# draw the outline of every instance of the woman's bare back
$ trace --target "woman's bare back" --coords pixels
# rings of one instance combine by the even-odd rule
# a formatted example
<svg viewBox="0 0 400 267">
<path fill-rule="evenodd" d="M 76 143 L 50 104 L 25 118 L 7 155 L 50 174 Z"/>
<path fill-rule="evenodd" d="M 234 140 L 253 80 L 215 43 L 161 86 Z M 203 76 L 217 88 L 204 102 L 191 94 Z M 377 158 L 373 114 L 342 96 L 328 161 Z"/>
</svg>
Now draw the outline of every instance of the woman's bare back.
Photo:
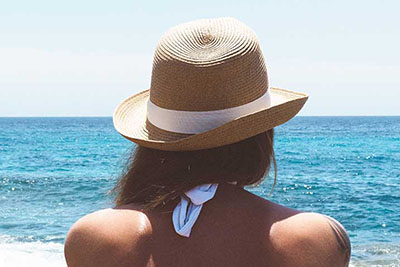
<svg viewBox="0 0 400 267">
<path fill-rule="evenodd" d="M 315 213 L 305 213 L 284 207 L 261 198 L 237 186 L 225 184 L 220 184 L 215 197 L 205 204 L 189 238 L 181 237 L 174 231 L 172 220 L 173 203 L 163 211 L 141 212 L 138 206 L 132 204 L 113 209 L 102 210 L 86 216 L 75 223 L 68 234 L 65 246 L 65 254 L 69 266 L 228 266 L 347 266 L 350 254 L 350 244 L 346 233 L 341 225 L 331 218 Z"/>
</svg>

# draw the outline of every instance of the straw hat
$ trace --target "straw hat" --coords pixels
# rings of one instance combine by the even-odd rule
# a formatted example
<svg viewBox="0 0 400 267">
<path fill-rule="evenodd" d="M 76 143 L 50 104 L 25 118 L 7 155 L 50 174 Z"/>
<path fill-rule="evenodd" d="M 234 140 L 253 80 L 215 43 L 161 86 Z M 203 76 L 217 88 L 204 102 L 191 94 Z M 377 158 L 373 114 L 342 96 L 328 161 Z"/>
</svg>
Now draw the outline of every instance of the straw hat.
<svg viewBox="0 0 400 267">
<path fill-rule="evenodd" d="M 161 37 L 155 51 L 150 89 L 143 91 L 124 100 L 116 109 L 113 116 L 114 126 L 120 134 L 131 141 L 143 146 L 160 150 L 177 151 L 206 149 L 234 143 L 266 131 L 287 121 L 298 113 L 308 98 L 306 94 L 277 88 L 269 87 L 267 72 L 262 52 L 255 33 L 244 24 L 233 18 L 218 18 L 216 19 L 204 19 L 182 24 L 172 28 Z"/>
</svg>

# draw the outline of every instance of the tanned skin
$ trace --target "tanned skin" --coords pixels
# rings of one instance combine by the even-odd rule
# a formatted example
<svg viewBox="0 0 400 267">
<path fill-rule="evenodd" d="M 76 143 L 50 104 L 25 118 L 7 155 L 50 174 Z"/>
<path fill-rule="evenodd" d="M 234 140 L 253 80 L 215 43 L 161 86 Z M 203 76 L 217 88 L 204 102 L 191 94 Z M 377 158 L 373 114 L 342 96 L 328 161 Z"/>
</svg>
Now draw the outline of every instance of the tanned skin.
<svg viewBox="0 0 400 267">
<path fill-rule="evenodd" d="M 101 210 L 85 216 L 79 220 L 71 227 L 65 242 L 65 255 L 68 267 L 145 266 L 258 266 L 337 267 L 348 266 L 350 255 L 350 243 L 343 226 L 332 218 L 320 214 L 297 211 L 274 203 L 257 196 L 237 186 L 226 184 L 220 184 L 215 197 L 205 204 L 189 238 L 179 236 L 173 229 L 171 213 L 176 203 L 172 203 L 162 211 L 142 212 L 139 206 L 132 204 L 112 209 Z"/>
</svg>

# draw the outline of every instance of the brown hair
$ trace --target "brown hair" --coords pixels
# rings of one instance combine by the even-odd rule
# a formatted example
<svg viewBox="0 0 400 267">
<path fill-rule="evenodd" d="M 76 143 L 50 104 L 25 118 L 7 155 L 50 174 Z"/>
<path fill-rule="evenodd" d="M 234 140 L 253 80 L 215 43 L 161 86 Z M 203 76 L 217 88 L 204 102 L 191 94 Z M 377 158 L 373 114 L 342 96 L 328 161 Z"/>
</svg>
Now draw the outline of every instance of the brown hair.
<svg viewBox="0 0 400 267">
<path fill-rule="evenodd" d="M 274 130 L 272 129 L 239 142 L 215 148 L 191 151 L 165 151 L 148 148 L 138 145 L 129 158 L 126 167 L 112 192 L 116 193 L 115 204 L 119 206 L 135 202 L 145 209 L 151 209 L 162 206 L 170 201 L 174 200 L 186 191 L 201 184 L 214 183 L 237 182 L 238 186 L 254 185 L 260 183 L 269 171 L 272 161 L 275 171 L 273 188 L 276 182 L 276 164 L 273 147 Z"/>
</svg>

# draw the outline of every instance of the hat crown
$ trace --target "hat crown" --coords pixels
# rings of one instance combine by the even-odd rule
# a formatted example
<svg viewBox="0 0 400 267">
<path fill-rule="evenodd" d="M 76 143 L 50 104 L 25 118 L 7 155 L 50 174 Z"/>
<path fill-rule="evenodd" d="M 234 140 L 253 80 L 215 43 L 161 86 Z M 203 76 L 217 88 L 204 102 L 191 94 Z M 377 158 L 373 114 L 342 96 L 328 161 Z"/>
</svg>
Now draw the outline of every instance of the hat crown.
<svg viewBox="0 0 400 267">
<path fill-rule="evenodd" d="M 230 108 L 246 104 L 262 96 L 268 89 L 268 78 L 263 56 L 255 33 L 244 24 L 233 18 L 219 18 L 215 19 L 204 19 L 182 24 L 172 28 L 162 36 L 155 51 L 153 65 L 150 93 L 150 101 L 160 107 L 174 110 L 197 111 L 206 111 Z"/>
</svg>

